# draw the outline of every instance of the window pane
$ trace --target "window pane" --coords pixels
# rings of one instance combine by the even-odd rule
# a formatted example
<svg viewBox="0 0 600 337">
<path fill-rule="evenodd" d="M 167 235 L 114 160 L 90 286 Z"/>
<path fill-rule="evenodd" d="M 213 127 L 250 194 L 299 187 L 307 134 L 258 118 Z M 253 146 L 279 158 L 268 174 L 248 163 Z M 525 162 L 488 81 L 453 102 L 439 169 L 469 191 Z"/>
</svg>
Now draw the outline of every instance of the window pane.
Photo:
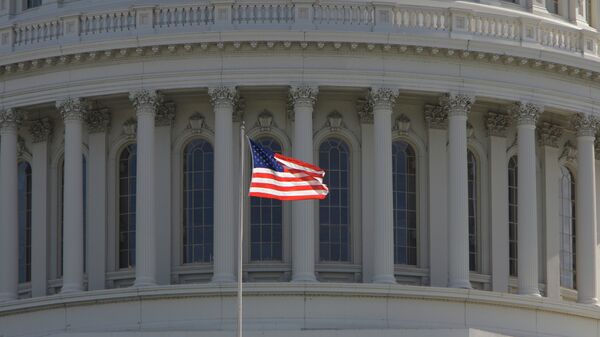
<svg viewBox="0 0 600 337">
<path fill-rule="evenodd" d="M 21 162 L 18 166 L 18 241 L 19 259 L 18 263 L 19 273 L 19 283 L 31 282 L 31 215 L 32 183 L 32 172 L 30 164 L 26 162 Z"/>
<path fill-rule="evenodd" d="M 561 223 L 560 280 L 561 278 L 561 286 L 568 288 L 576 289 L 576 268 L 575 264 L 576 254 L 575 248 L 576 242 L 575 195 L 575 181 L 569 169 L 561 165 L 560 169 L 561 175 L 559 184 L 560 188 L 560 199 L 561 207 L 559 208 Z"/>
<path fill-rule="evenodd" d="M 416 222 L 416 158 L 414 150 L 408 143 L 399 140 L 392 143 L 392 151 L 393 200 L 394 224 L 394 264 L 416 265 L 416 257 L 417 253 L 416 240 L 416 233 L 409 230 L 417 227 Z M 415 235 L 414 239 L 407 239 Z"/>
<path fill-rule="evenodd" d="M 513 156 L 509 161 L 508 170 L 508 179 L 509 183 L 508 188 L 508 194 L 509 198 L 508 202 L 509 208 L 509 269 L 510 276 L 516 277 L 518 275 L 517 244 L 517 228 L 518 224 L 517 220 L 518 204 L 517 196 L 518 184 L 517 186 L 518 180 L 517 172 L 518 174 L 517 157 Z"/>
<path fill-rule="evenodd" d="M 476 156 L 469 149 L 467 158 L 468 160 L 468 202 L 469 240 L 469 254 L 470 258 L 469 269 L 472 271 L 479 271 L 479 245 L 478 216 L 477 211 L 478 199 L 477 182 L 478 176 Z"/>
<path fill-rule="evenodd" d="M 119 157 L 119 179 L 121 183 L 119 185 L 119 219 L 127 219 L 127 221 L 119 221 L 119 268 L 131 268 L 135 266 L 135 237 L 136 215 L 136 201 L 135 203 L 136 191 L 135 184 L 137 159 L 136 155 L 137 149 L 136 144 L 131 144 L 123 149 Z"/>
</svg>

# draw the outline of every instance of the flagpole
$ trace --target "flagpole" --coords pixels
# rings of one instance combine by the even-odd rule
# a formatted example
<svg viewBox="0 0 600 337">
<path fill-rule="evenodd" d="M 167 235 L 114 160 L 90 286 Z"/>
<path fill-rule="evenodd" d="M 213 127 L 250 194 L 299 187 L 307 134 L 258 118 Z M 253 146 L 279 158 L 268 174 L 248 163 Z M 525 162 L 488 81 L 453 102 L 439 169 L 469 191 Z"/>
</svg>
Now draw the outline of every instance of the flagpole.
<svg viewBox="0 0 600 337">
<path fill-rule="evenodd" d="M 241 155 L 240 170 L 240 196 L 239 223 L 238 242 L 237 285 L 237 337 L 242 337 L 243 308 L 242 305 L 242 277 L 243 255 L 243 233 L 244 211 L 245 191 L 244 187 L 245 183 L 244 179 L 245 147 L 245 122 L 242 120 L 240 131 L 240 151 Z"/>
</svg>

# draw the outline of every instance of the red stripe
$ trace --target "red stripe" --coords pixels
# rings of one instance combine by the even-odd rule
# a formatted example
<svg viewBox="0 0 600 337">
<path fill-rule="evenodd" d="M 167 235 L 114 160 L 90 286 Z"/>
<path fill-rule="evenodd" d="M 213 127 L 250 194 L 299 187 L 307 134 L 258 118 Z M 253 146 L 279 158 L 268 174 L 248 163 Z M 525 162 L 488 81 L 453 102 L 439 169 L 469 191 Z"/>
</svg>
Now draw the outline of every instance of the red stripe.
<svg viewBox="0 0 600 337">
<path fill-rule="evenodd" d="M 309 181 L 313 181 L 316 179 L 312 176 L 300 177 L 281 177 L 266 173 L 253 173 L 251 178 L 265 178 L 283 182 L 298 182 Z"/>
<path fill-rule="evenodd" d="M 251 192 L 250 191 L 249 196 L 256 197 L 273 199 L 280 200 L 304 200 L 321 199 L 325 199 L 326 195 L 320 195 L 298 196 L 280 196 L 271 194 L 255 192 Z"/>
<path fill-rule="evenodd" d="M 321 180 L 324 176 L 324 174 L 317 174 L 312 172 L 301 170 L 296 169 L 288 167 L 284 165 L 281 165 L 284 167 L 284 171 L 290 173 L 301 173 L 306 174 L 312 176 L 310 177 L 321 178 Z"/>
<path fill-rule="evenodd" d="M 329 190 L 322 185 L 315 185 L 293 186 L 279 186 L 271 184 L 265 183 L 258 183 L 252 182 L 250 187 L 265 188 L 280 191 L 286 192 L 289 191 L 304 191 L 308 190 L 321 191 L 326 191 Z"/>
<path fill-rule="evenodd" d="M 285 156 L 277 153 L 275 153 L 274 156 L 276 158 L 280 158 L 287 161 L 291 162 L 297 165 L 306 167 L 316 171 L 323 171 L 323 169 L 322 169 L 317 166 L 298 160 L 294 158 L 288 157 Z"/>
</svg>

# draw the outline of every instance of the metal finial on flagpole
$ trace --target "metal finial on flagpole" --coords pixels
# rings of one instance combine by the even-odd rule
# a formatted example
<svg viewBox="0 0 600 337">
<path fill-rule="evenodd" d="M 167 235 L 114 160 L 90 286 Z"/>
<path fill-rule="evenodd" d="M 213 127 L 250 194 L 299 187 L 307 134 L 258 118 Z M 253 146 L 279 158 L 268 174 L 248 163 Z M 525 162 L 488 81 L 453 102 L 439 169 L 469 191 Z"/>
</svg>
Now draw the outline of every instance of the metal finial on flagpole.
<svg viewBox="0 0 600 337">
<path fill-rule="evenodd" d="M 243 255 L 243 229 L 244 211 L 245 189 L 244 187 L 245 183 L 244 179 L 245 149 L 246 140 L 245 139 L 245 122 L 242 120 L 240 130 L 240 158 L 241 156 L 240 164 L 240 196 L 239 223 L 238 241 L 237 286 L 237 330 L 236 337 L 242 337 L 243 308 L 242 303 L 242 277 Z"/>
</svg>

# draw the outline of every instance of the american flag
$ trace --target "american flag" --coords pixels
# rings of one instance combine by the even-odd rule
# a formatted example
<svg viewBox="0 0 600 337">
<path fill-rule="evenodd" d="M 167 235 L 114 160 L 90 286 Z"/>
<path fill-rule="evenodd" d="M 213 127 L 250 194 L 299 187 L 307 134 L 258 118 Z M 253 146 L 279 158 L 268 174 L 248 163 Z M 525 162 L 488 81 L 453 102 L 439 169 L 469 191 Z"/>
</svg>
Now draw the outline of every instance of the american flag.
<svg viewBox="0 0 600 337">
<path fill-rule="evenodd" d="M 250 147 L 252 154 L 253 167 L 249 195 L 257 197 L 286 200 L 324 199 L 328 193 L 328 188 L 323 182 L 325 172 L 320 168 L 293 158 L 287 157 L 280 154 L 271 152 L 249 138 Z"/>
</svg>

